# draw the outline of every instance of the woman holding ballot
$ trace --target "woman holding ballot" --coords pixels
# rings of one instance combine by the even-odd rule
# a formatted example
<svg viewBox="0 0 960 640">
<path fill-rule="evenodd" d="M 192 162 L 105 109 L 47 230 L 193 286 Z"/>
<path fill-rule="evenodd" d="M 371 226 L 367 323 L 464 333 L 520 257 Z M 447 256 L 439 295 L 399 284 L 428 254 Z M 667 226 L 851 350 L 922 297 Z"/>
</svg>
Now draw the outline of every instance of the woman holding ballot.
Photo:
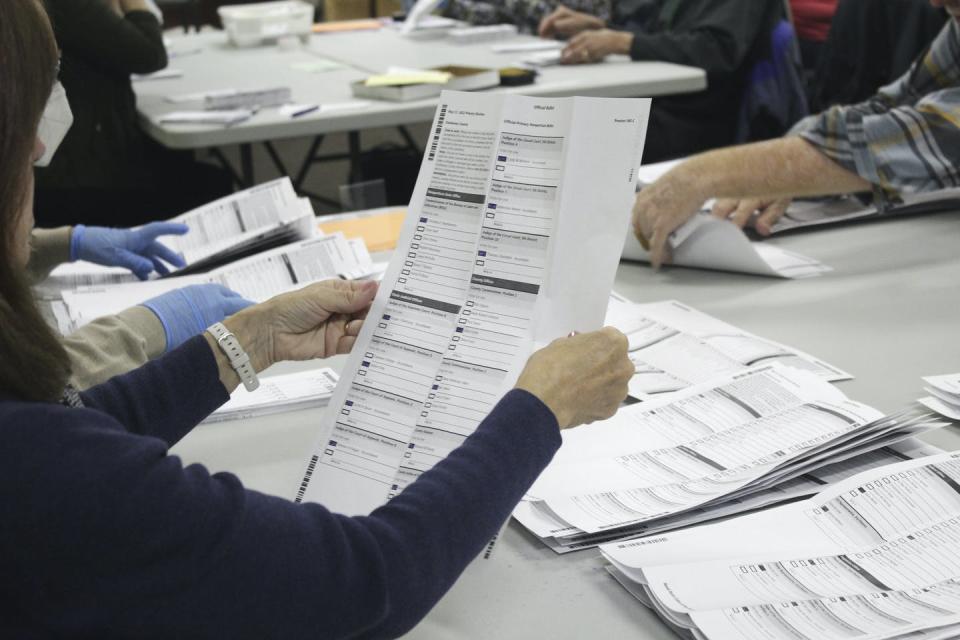
<svg viewBox="0 0 960 640">
<path fill-rule="evenodd" d="M 505 396 L 461 447 L 384 506 L 365 517 L 344 517 L 315 504 L 298 504 L 245 489 L 233 475 L 209 473 L 198 464 L 184 468 L 167 450 L 224 401 L 238 384 L 279 360 L 305 360 L 346 352 L 352 347 L 377 288 L 374 283 L 326 282 L 245 309 L 145 366 L 81 393 L 68 386 L 69 359 L 40 316 L 29 291 L 25 269 L 29 259 L 31 164 L 44 148 L 37 140 L 37 126 L 54 82 L 57 52 L 40 0 L 8 0 L 0 4 L 0 222 L 3 244 L 0 254 L 0 482 L 0 541 L 1 637 L 284 638 L 395 637 L 410 629 L 427 613 L 500 526 L 560 445 L 559 429 L 611 416 L 624 396 L 633 368 L 626 355 L 626 339 L 612 328 L 559 340 L 531 357 L 514 390 Z"/>
</svg>

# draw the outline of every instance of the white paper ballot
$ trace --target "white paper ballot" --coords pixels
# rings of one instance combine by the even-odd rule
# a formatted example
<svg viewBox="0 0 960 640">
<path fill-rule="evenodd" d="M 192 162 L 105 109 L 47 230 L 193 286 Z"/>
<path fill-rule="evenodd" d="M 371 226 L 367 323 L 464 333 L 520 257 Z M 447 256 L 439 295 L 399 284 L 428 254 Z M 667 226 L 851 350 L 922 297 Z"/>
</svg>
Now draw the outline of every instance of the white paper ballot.
<svg viewBox="0 0 960 640">
<path fill-rule="evenodd" d="M 650 100 L 570 98 L 544 99 L 511 95 L 444 92 L 431 129 L 431 137 L 396 251 L 320 428 L 318 441 L 295 499 L 320 502 L 333 511 L 363 515 L 384 503 L 464 441 L 514 381 L 532 348 L 571 331 L 600 328 L 613 280 L 646 129 Z"/>
<path fill-rule="evenodd" d="M 954 637 L 960 622 L 960 512 L 960 453 L 951 453 L 907 461 L 866 471 L 840 482 L 808 500 L 735 520 L 650 539 L 602 546 L 603 554 L 612 562 L 618 579 L 644 604 L 654 608 L 669 624 L 707 639 L 791 638 L 797 640 L 860 638 Z"/>
<path fill-rule="evenodd" d="M 839 390 L 810 372 L 774 364 L 692 386 L 665 399 L 624 407 L 612 418 L 563 434 L 564 445 L 527 493 L 526 500 L 534 503 L 514 515 L 539 536 L 555 538 L 556 546 L 579 547 L 599 541 L 628 538 L 673 529 L 687 524 L 812 493 L 809 474 L 823 467 L 849 461 L 860 465 L 865 454 L 944 423 L 925 414 L 904 414 L 885 418 L 876 410 L 846 398 Z"/>
<path fill-rule="evenodd" d="M 830 382 L 852 379 L 849 374 L 817 358 L 791 347 L 756 336 L 674 300 L 647 304 L 622 303 L 611 298 L 605 324 L 618 328 L 628 337 L 629 355 L 637 370 L 629 385 L 630 395 L 638 399 L 647 400 L 680 390 L 715 377 L 745 370 L 755 365 L 775 362 L 814 373 Z"/>
<path fill-rule="evenodd" d="M 262 377 L 260 386 L 254 391 L 248 391 L 241 385 L 231 395 L 230 399 L 206 419 L 204 423 L 213 423 L 274 414 L 282 412 L 325 406 L 328 402 L 340 378 L 331 368 L 323 368 L 318 370 Z"/>
<path fill-rule="evenodd" d="M 518 42 L 512 43 L 500 43 L 491 46 L 491 50 L 495 53 L 525 53 L 549 51 L 558 51 L 564 49 L 564 43 L 556 40 L 542 39 Z"/>
<path fill-rule="evenodd" d="M 374 267 L 365 251 L 360 251 L 340 233 L 302 241 L 260 253 L 213 270 L 208 273 L 109 286 L 90 286 L 62 292 L 63 299 L 75 326 L 79 327 L 98 317 L 114 314 L 161 294 L 192 284 L 214 283 L 223 285 L 251 300 L 261 302 L 281 293 L 300 288 L 310 283 L 326 279 L 353 276 L 373 271 Z M 357 260 L 367 259 L 366 264 Z"/>
<path fill-rule="evenodd" d="M 246 109 L 237 109 L 233 110 L 211 111 L 177 111 L 169 112 L 159 116 L 158 121 L 167 124 L 201 124 L 229 126 L 241 123 L 249 119 L 254 115 L 253 111 Z"/>
<path fill-rule="evenodd" d="M 702 211 L 675 232 L 681 240 L 677 241 L 672 250 L 671 264 L 678 266 L 725 271 L 781 278 L 804 278 L 818 276 L 833 269 L 816 260 L 781 248 L 765 242 L 751 242 L 744 233 L 732 221 L 719 219 Z M 649 256 L 634 235 L 632 227 L 628 227 L 623 254 L 624 259 L 649 262 Z"/>
</svg>

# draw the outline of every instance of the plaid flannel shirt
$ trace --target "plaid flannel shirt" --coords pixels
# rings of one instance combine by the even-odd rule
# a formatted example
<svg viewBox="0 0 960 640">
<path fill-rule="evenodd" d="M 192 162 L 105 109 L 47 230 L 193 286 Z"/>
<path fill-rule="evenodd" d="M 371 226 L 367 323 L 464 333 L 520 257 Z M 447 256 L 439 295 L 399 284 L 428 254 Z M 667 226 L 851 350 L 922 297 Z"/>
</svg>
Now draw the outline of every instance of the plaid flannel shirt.
<svg viewBox="0 0 960 640">
<path fill-rule="evenodd" d="M 515 24 L 522 32 L 536 33 L 540 21 L 562 4 L 571 9 L 596 16 L 607 22 L 611 20 L 612 0 L 450 0 L 446 7 L 445 15 L 476 25 L 485 25 L 503 23 Z"/>
<path fill-rule="evenodd" d="M 855 105 L 833 107 L 818 115 L 808 117 L 793 128 L 792 133 L 798 134 L 828 157 L 873 184 L 878 195 L 921 192 L 960 186 L 960 24 L 951 18 L 929 48 L 912 66 L 908 72 L 866 101 Z M 882 198 L 877 204 L 883 206 Z"/>
</svg>

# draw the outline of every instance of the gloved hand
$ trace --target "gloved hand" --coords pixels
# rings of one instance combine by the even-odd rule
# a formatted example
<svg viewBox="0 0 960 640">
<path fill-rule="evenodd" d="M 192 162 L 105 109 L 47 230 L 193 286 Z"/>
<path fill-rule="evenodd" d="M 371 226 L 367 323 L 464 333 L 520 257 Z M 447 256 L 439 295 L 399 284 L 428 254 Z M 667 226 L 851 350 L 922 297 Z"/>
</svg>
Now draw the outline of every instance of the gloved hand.
<svg viewBox="0 0 960 640">
<path fill-rule="evenodd" d="M 255 303 L 242 297 L 237 293 L 219 284 L 200 284 L 187 286 L 158 296 L 141 303 L 157 316 L 164 330 L 166 338 L 166 352 L 172 350 L 191 338 L 202 333 L 209 326 Z"/>
<path fill-rule="evenodd" d="M 142 280 L 146 280 L 150 273 L 155 270 L 162 275 L 169 273 L 169 269 L 164 265 L 164 261 L 175 267 L 186 267 L 185 259 L 155 239 L 162 235 L 184 235 L 190 230 L 183 224 L 163 222 L 153 222 L 136 229 L 121 229 L 102 227 L 87 227 L 79 224 L 73 228 L 70 246 L 70 261 L 82 260 L 106 266 L 126 267 Z"/>
</svg>

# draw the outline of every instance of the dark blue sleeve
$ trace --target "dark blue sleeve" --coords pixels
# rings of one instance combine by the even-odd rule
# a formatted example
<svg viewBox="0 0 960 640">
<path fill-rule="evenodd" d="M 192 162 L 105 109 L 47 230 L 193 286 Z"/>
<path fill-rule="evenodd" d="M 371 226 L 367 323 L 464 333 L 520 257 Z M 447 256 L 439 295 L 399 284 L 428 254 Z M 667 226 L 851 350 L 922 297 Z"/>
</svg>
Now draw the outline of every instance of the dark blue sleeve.
<svg viewBox="0 0 960 640">
<path fill-rule="evenodd" d="M 86 406 L 110 415 L 128 430 L 134 433 L 158 437 L 173 445 L 229 398 L 220 380 L 215 358 L 209 345 L 202 336 L 197 336 L 167 354 L 128 373 L 111 379 L 84 392 L 81 396 Z"/>
<path fill-rule="evenodd" d="M 219 639 L 320 638 L 386 638 L 399 636 L 419 622 L 493 536 L 560 445 L 559 429 L 551 411 L 531 394 L 515 390 L 506 396 L 465 443 L 386 505 L 362 518 L 332 514 L 319 504 L 299 504 L 244 489 L 232 474 L 211 474 L 196 464 L 184 469 L 159 440 L 132 435 L 101 414 L 87 410 L 56 410 L 39 429 L 23 426 L 23 437 L 38 440 L 0 450 L 6 481 L 0 483 L 0 499 L 13 517 L 0 521 L 0 548 L 18 549 L 0 558 L 9 606 L 56 636 Z"/>
</svg>

